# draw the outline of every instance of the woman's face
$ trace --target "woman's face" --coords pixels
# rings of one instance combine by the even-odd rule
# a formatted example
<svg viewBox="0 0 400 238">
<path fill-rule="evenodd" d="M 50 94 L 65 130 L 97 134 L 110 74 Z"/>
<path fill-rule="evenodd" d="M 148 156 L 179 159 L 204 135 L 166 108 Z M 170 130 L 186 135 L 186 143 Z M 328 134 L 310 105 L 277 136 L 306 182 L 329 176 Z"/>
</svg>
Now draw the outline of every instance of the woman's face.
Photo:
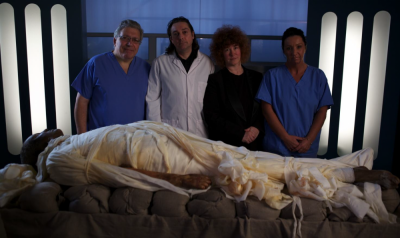
<svg viewBox="0 0 400 238">
<path fill-rule="evenodd" d="M 301 36 L 299 36 L 295 35 L 287 38 L 284 43 L 284 46 L 283 51 L 287 59 L 287 63 L 296 64 L 300 63 L 304 61 L 304 55 L 306 51 L 306 46 Z"/>
<path fill-rule="evenodd" d="M 226 67 L 230 67 L 234 66 L 241 65 L 241 51 L 239 45 L 235 44 L 232 44 L 223 49 L 223 53 L 225 65 Z"/>
</svg>

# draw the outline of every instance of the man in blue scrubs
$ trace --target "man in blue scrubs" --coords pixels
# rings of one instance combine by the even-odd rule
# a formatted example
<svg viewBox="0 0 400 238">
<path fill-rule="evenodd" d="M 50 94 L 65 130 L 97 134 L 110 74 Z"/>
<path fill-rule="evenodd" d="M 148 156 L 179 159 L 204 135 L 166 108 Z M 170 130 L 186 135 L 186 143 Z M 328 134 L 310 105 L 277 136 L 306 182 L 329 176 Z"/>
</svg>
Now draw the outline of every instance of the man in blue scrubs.
<svg viewBox="0 0 400 238">
<path fill-rule="evenodd" d="M 101 127 L 116 124 L 127 124 L 145 119 L 145 99 L 147 91 L 150 66 L 146 61 L 136 56 L 143 37 L 143 30 L 138 22 L 131 20 L 123 20 L 115 31 L 113 40 L 114 46 L 114 51 L 97 55 L 90 59 L 75 79 L 72 85 L 78 92 L 76 99 L 74 114 L 77 131 L 78 134 Z"/>
</svg>

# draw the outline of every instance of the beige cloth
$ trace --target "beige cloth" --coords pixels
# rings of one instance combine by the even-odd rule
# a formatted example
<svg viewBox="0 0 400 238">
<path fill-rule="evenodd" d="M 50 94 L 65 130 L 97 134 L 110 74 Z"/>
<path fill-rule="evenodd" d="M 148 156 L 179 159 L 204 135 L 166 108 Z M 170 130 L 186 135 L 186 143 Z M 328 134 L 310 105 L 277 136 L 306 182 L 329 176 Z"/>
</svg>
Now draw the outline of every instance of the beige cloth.
<svg viewBox="0 0 400 238">
<path fill-rule="evenodd" d="M 239 201 L 245 200 L 248 195 L 254 195 L 261 199 L 265 199 L 266 203 L 275 209 L 281 209 L 293 201 L 292 197 L 281 193 L 283 187 L 286 182 L 293 195 L 328 201 L 335 207 L 348 206 L 357 216 L 362 217 L 369 212 L 377 213 L 370 209 L 370 205 L 365 200 L 364 194 L 353 185 L 345 183 L 352 176 L 344 175 L 346 168 L 365 166 L 371 170 L 373 161 L 373 151 L 368 148 L 333 160 L 286 158 L 278 155 L 264 152 L 250 151 L 243 147 L 235 147 L 219 142 L 212 141 L 162 123 L 144 121 L 126 125 L 118 125 L 101 128 L 79 135 L 60 137 L 50 142 L 48 147 L 39 156 L 37 182 L 43 181 L 48 175 L 58 183 L 73 186 L 97 183 L 112 187 L 120 187 L 129 186 L 152 191 L 167 189 L 182 194 L 192 194 L 203 191 L 185 189 L 176 187 L 165 181 L 153 178 L 132 170 L 126 169 L 119 166 L 129 166 L 139 169 L 178 174 L 203 174 L 213 176 L 217 185 L 222 187 L 225 192 Z M 232 195 L 233 190 L 241 195 Z"/>
<path fill-rule="evenodd" d="M 8 203 L 14 198 L 19 196 L 25 189 L 37 183 L 35 179 L 36 173 L 32 166 L 24 164 L 7 164 L 4 168 L 0 170 L 0 207 L 4 207 Z"/>
</svg>

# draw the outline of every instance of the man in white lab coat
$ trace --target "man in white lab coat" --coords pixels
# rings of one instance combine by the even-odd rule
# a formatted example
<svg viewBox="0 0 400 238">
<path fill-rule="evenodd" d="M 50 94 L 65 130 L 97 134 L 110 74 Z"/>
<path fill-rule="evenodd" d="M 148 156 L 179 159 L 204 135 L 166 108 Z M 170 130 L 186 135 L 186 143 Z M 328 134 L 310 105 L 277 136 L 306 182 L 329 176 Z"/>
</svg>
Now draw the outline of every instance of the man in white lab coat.
<svg viewBox="0 0 400 238">
<path fill-rule="evenodd" d="M 153 61 L 149 78 L 148 92 L 146 97 L 147 109 L 147 120 L 163 122 L 173 126 L 190 132 L 203 137 L 207 138 L 207 130 L 203 121 L 203 99 L 209 74 L 214 73 L 214 66 L 210 58 L 199 51 L 199 45 L 196 38 L 194 30 L 188 19 L 182 17 L 178 17 L 171 20 L 168 24 L 168 28 L 167 32 L 170 40 L 170 44 L 165 53 Z"/>
</svg>

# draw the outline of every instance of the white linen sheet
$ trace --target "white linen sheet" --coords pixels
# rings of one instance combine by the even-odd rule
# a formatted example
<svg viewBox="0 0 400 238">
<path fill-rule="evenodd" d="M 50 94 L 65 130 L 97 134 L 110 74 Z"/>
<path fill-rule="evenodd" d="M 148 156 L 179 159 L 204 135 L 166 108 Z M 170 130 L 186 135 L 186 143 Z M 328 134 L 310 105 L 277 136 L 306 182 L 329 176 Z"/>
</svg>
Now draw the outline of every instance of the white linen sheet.
<svg viewBox="0 0 400 238">
<path fill-rule="evenodd" d="M 346 206 L 361 218 L 367 214 L 376 214 L 377 222 L 393 222 L 393 217 L 385 215 L 385 207 L 376 206 L 372 210 L 370 205 L 380 199 L 380 190 L 364 189 L 370 193 L 367 197 L 355 186 L 345 182 L 353 182 L 354 176 L 351 168 L 361 166 L 371 169 L 373 162 L 373 150 L 368 148 L 339 158 L 330 160 L 284 157 L 266 152 L 250 151 L 243 147 L 236 147 L 202 138 L 182 130 L 174 128 L 166 124 L 155 122 L 143 121 L 126 125 L 118 125 L 101 128 L 79 135 L 60 137 L 50 142 L 48 147 L 39 156 L 37 165 L 38 169 L 37 182 L 41 182 L 48 176 L 58 183 L 73 186 L 96 183 L 112 187 L 120 187 L 129 186 L 152 191 L 167 189 L 181 194 L 190 195 L 207 190 L 189 190 L 177 187 L 163 180 L 156 179 L 120 166 L 130 166 L 134 168 L 168 173 L 185 174 L 205 174 L 213 177 L 215 185 L 219 186 L 229 195 L 238 201 L 245 200 L 248 195 L 256 195 L 260 200 L 264 199 L 267 204 L 276 209 L 281 209 L 293 201 L 292 197 L 280 192 L 286 183 L 291 194 L 295 196 L 307 197 L 322 201 L 329 201 L 331 205 L 337 207 Z"/>
</svg>

